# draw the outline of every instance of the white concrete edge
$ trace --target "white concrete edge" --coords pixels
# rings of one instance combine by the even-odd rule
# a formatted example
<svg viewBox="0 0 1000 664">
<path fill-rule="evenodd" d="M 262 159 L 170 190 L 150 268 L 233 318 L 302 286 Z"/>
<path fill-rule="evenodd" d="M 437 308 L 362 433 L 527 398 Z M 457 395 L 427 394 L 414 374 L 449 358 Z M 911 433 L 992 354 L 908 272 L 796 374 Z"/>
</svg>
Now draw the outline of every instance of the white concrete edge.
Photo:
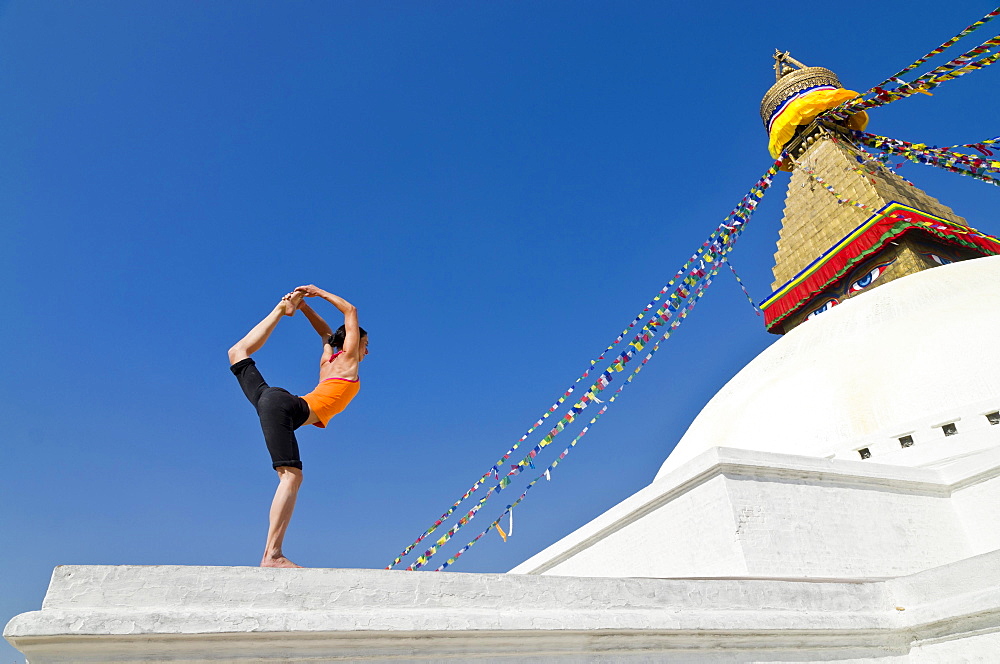
<svg viewBox="0 0 1000 664">
<path fill-rule="evenodd" d="M 605 610 L 610 603 L 639 609 L 678 610 L 687 606 L 685 598 L 692 585 L 692 579 L 657 579 L 637 577 L 576 577 L 479 573 L 447 573 L 391 571 L 379 569 L 329 569 L 285 570 L 248 567 L 67 565 L 56 567 L 41 611 L 59 610 L 81 613 L 91 610 L 140 611 L 217 608 L 245 611 L 325 611 L 329 609 L 365 611 L 375 606 L 407 607 L 419 597 L 421 610 L 471 606 L 478 610 L 501 611 L 509 609 L 512 597 L 530 597 L 533 610 Z M 760 608 L 760 603 L 745 596 L 746 586 L 755 589 L 781 606 L 807 607 L 809 602 L 847 594 L 851 596 L 874 592 L 863 587 L 872 579 L 756 579 L 724 578 L 700 580 L 699 586 L 732 610 Z M 797 582 L 794 595 L 782 596 L 793 580 Z"/>
<path fill-rule="evenodd" d="M 290 653 L 309 661 L 495 661 L 500 653 L 505 658 L 517 657 L 519 661 L 538 661 L 553 657 L 574 657 L 573 661 L 594 661 L 594 657 L 613 658 L 619 653 L 636 653 L 648 661 L 651 656 L 663 658 L 659 653 L 696 651 L 709 654 L 728 651 L 742 653 L 749 651 L 764 655 L 798 653 L 804 648 L 829 650 L 857 658 L 907 653 L 911 645 L 907 634 L 880 630 L 856 630 L 832 633 L 773 633 L 731 632 L 722 634 L 706 630 L 684 632 L 651 630 L 638 633 L 632 630 L 550 631 L 523 631 L 429 632 L 396 633 L 368 632 L 328 633 L 309 635 L 298 633 L 270 634 L 179 635 L 43 637 L 21 640 L 20 645 L 40 661 L 64 664 L 106 664 L 110 662 L 193 661 L 205 664 L 210 661 L 287 661 Z"/>
<path fill-rule="evenodd" d="M 945 465 L 936 468 L 953 492 L 964 489 L 995 477 L 1000 476 L 1000 447 L 972 452 L 950 461 Z"/>
<path fill-rule="evenodd" d="M 830 459 L 719 447 L 713 447 L 663 476 L 575 531 L 510 570 L 510 574 L 542 574 L 567 559 L 718 475 L 736 476 L 746 474 L 765 480 L 804 480 L 862 487 L 889 489 L 897 492 L 926 493 L 947 496 L 958 486 L 964 487 L 1000 474 L 1000 449 L 986 451 L 965 463 L 959 461 L 944 469 L 909 467 L 839 459 Z M 995 465 L 984 469 L 987 462 Z"/>
<path fill-rule="evenodd" d="M 857 646 L 859 634 L 868 643 L 908 644 L 970 633 L 1000 631 L 1000 587 L 988 583 L 1000 570 L 1000 550 L 904 577 L 863 581 L 761 581 L 757 579 L 709 579 L 703 580 L 617 579 L 651 603 L 662 590 L 670 591 L 659 600 L 674 605 L 637 607 L 610 605 L 576 611 L 571 605 L 530 611 L 513 601 L 501 609 L 480 609 L 454 605 L 427 609 L 416 593 L 410 606 L 330 606 L 303 610 L 258 610 L 251 607 L 220 609 L 161 607 L 137 611 L 82 606 L 76 609 L 50 609 L 22 614 L 8 624 L 3 634 L 13 646 L 23 651 L 92 639 L 95 646 L 147 642 L 150 637 L 174 638 L 197 644 L 199 639 L 294 638 L 328 640 L 423 637 L 452 638 L 461 635 L 516 634 L 536 639 L 549 637 L 571 639 L 583 634 L 660 637 L 672 648 L 688 642 L 704 648 L 706 641 L 740 640 L 743 646 L 766 648 L 783 641 L 798 647 L 814 647 L 850 636 L 844 643 Z M 734 608 L 728 600 L 714 596 L 716 607 L 684 608 L 691 589 L 705 589 L 706 584 L 730 589 L 750 603 L 759 602 L 738 589 L 742 586 L 760 586 L 764 600 L 757 607 Z M 573 585 L 615 589 L 614 580 L 565 577 L 533 577 L 530 587 L 544 593 Z M 833 612 L 825 605 L 822 585 L 841 585 L 833 591 L 850 593 L 850 601 Z M 423 594 L 439 592 L 453 583 L 443 574 L 420 584 Z M 399 578 L 383 570 L 357 570 L 390 583 Z M 342 585 L 355 577 L 350 570 L 330 570 Z M 492 575 L 513 589 L 521 588 L 517 580 L 506 575 Z M 801 605 L 802 589 L 807 589 L 814 607 Z"/>
<path fill-rule="evenodd" d="M 833 612 L 817 607 L 813 610 L 732 610 L 724 608 L 713 610 L 681 610 L 609 608 L 586 611 L 552 609 L 526 611 L 523 607 L 513 606 L 508 609 L 495 611 L 465 608 L 434 609 L 382 607 L 365 610 L 290 611 L 280 610 L 255 611 L 237 610 L 136 611 L 132 612 L 91 610 L 85 611 L 52 610 L 25 613 L 15 617 L 5 629 L 4 637 L 16 646 L 19 639 L 61 636 L 131 636 L 165 634 L 202 634 L 364 632 L 404 633 L 470 631 L 589 631 L 600 630 L 643 631 L 676 631 L 709 630 L 721 634 L 751 631 L 815 633 L 846 632 L 898 628 L 898 615 L 871 607 Z"/>
</svg>

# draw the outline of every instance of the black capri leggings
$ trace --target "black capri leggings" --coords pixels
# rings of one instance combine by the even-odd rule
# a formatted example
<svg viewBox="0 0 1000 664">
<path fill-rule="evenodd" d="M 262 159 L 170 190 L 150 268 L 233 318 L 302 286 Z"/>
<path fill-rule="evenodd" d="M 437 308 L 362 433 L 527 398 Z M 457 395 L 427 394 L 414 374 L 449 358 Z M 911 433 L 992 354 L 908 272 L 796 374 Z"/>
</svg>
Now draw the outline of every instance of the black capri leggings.
<svg viewBox="0 0 1000 664">
<path fill-rule="evenodd" d="M 294 431 L 306 422 L 310 413 L 309 405 L 300 397 L 293 395 L 284 389 L 270 386 L 265 382 L 252 358 L 246 358 L 232 365 L 230 369 L 237 378 L 246 396 L 255 408 L 258 414 L 266 444 L 272 460 L 272 468 L 287 466 L 302 469 L 302 463 L 299 457 L 299 450 Z"/>
</svg>

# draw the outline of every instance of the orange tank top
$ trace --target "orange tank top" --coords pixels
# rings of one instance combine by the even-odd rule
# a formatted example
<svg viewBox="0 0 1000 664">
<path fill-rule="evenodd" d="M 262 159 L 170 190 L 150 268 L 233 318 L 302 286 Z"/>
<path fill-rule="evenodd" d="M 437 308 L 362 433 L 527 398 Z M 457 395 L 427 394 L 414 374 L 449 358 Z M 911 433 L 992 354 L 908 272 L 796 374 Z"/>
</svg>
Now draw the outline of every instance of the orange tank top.
<svg viewBox="0 0 1000 664">
<path fill-rule="evenodd" d="M 331 378 L 320 382 L 313 391 L 301 397 L 309 406 L 312 411 L 321 419 L 313 425 L 323 429 L 333 416 L 343 411 L 350 402 L 358 393 L 360 389 L 360 382 L 359 378 L 353 381 L 341 378 Z"/>
</svg>

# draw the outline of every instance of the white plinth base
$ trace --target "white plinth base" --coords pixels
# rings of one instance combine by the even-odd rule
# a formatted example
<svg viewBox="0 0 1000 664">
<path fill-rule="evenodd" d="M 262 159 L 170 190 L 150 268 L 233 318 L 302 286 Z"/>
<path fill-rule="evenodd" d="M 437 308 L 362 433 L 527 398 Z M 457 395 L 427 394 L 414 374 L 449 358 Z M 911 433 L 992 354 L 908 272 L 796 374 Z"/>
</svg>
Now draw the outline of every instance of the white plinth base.
<svg viewBox="0 0 1000 664">
<path fill-rule="evenodd" d="M 154 566 L 63 566 L 55 570 L 42 610 L 14 617 L 4 634 L 33 664 L 166 661 L 177 662 L 432 661 L 443 660 L 511 661 L 744 662 L 988 662 L 1000 648 L 1000 550 L 903 578 L 875 580 L 835 580 L 581 578 L 526 575 L 420 573 L 374 570 L 272 570 L 255 568 Z"/>
<path fill-rule="evenodd" d="M 919 468 L 714 447 L 656 481 L 511 570 L 515 573 L 589 577 L 734 577 L 749 576 L 853 578 L 892 577 L 911 574 L 1000 549 L 1000 463 L 999 426 L 988 431 L 991 447 L 966 454 L 933 468 Z"/>
</svg>

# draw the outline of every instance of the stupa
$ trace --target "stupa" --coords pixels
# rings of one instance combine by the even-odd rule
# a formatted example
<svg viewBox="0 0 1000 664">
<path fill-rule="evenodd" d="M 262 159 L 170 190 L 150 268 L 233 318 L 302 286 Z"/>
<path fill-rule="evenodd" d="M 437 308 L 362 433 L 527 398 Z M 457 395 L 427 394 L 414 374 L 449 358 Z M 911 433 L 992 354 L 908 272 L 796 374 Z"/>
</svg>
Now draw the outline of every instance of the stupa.
<svg viewBox="0 0 1000 664">
<path fill-rule="evenodd" d="M 815 116 L 855 93 L 830 94 L 841 86 L 830 70 L 805 66 L 781 53 L 775 55 L 778 80 L 765 96 L 760 111 L 774 151 L 790 153 L 791 176 L 773 270 L 773 292 L 762 304 L 769 331 L 785 335 L 746 366 L 709 401 L 661 467 L 652 484 L 514 569 L 516 573 L 579 576 L 705 577 L 866 580 L 911 578 L 966 569 L 968 584 L 993 597 L 984 613 L 966 611 L 977 604 L 970 595 L 939 615 L 944 633 L 914 636 L 902 661 L 992 661 L 1000 650 L 1000 580 L 995 566 L 1000 557 L 1000 519 L 993 508 L 1000 494 L 1000 357 L 990 352 L 955 353 L 944 360 L 937 351 L 959 341 L 964 349 L 991 349 L 1000 315 L 990 305 L 1000 294 L 1000 256 L 953 211 L 879 163 L 852 141 L 850 127 L 816 122 Z"/>
<path fill-rule="evenodd" d="M 691 662 L 993 662 L 1000 646 L 1000 420 L 1000 356 L 991 350 L 1000 321 L 1000 257 L 952 211 L 871 158 L 850 137 L 864 117 L 849 118 L 844 125 L 816 122 L 819 113 L 853 96 L 828 69 L 807 66 L 780 52 L 775 56 L 776 82 L 763 100 L 762 115 L 773 149 L 787 151 L 792 172 L 774 267 L 774 292 L 762 303 L 769 331 L 784 335 L 734 376 L 697 416 L 649 486 L 505 574 L 426 574 L 378 570 L 281 570 L 250 568 L 65 566 L 56 569 L 42 610 L 14 617 L 4 635 L 35 664 L 58 662 L 436 660 Z"/>
</svg>

